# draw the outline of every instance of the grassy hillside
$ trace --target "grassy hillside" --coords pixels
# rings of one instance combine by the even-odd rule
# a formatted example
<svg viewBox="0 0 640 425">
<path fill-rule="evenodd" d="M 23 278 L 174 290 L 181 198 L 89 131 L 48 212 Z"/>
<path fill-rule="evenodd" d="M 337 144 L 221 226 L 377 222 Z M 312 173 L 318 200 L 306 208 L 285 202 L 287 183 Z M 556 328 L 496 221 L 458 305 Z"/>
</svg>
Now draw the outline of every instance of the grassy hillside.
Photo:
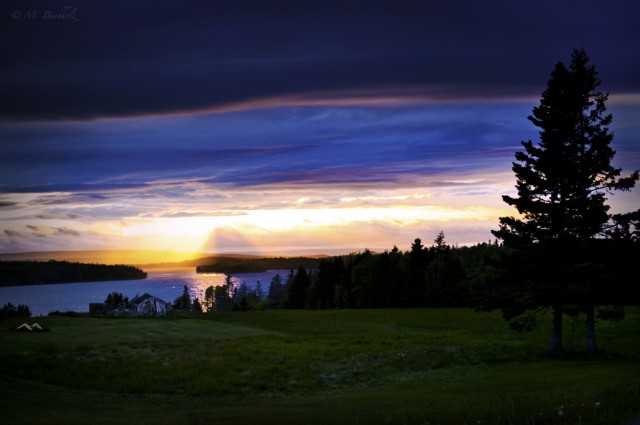
<svg viewBox="0 0 640 425">
<path fill-rule="evenodd" d="M 575 355 L 562 361 L 542 358 L 548 335 L 546 327 L 529 334 L 512 333 L 498 315 L 459 309 L 393 310 L 271 311 L 228 313 L 201 319 L 157 319 L 37 318 L 52 332 L 20 333 L 9 329 L 25 320 L 0 321 L 0 408 L 7 423 L 112 424 L 124 423 L 307 424 L 423 423 L 568 424 L 624 424 L 640 415 L 640 309 L 629 310 L 626 321 L 599 323 L 599 342 L 605 354 L 594 361 Z M 567 318 L 566 348 L 582 349 L 582 325 Z"/>
</svg>

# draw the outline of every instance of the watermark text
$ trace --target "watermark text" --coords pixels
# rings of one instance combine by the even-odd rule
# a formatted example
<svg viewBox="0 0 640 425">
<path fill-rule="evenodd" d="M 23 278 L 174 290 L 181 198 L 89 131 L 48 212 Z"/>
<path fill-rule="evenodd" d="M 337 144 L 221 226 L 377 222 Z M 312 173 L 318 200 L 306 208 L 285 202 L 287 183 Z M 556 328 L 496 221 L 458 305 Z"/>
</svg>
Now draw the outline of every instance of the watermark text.
<svg viewBox="0 0 640 425">
<path fill-rule="evenodd" d="M 59 21 L 71 21 L 80 22 L 81 19 L 78 13 L 78 8 L 73 6 L 65 6 L 60 9 L 54 10 L 24 9 L 26 10 L 18 9 L 13 11 L 11 15 L 13 20 L 26 20 Z"/>
</svg>

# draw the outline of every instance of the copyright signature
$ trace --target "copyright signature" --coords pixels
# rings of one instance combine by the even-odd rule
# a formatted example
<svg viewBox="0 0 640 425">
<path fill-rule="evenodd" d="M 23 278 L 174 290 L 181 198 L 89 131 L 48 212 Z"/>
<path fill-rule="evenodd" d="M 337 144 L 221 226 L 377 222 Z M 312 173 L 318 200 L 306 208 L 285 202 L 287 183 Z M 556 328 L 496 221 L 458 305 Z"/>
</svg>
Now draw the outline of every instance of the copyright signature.
<svg viewBox="0 0 640 425">
<path fill-rule="evenodd" d="M 72 21 L 80 22 L 81 20 L 78 14 L 78 8 L 73 6 L 66 6 L 58 10 L 40 10 L 36 9 L 20 10 L 14 10 L 11 15 L 13 20 L 49 20 Z"/>
</svg>

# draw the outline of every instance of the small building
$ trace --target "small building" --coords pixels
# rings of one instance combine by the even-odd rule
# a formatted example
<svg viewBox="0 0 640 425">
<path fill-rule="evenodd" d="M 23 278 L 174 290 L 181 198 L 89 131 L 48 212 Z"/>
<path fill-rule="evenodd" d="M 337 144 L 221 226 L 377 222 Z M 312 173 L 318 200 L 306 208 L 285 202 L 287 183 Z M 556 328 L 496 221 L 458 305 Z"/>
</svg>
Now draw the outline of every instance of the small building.
<svg viewBox="0 0 640 425">
<path fill-rule="evenodd" d="M 133 305 L 133 311 L 141 315 L 152 315 L 154 316 L 167 314 L 167 303 L 163 300 L 159 298 L 153 296 L 147 293 L 146 293 L 132 299 L 131 302 Z"/>
</svg>

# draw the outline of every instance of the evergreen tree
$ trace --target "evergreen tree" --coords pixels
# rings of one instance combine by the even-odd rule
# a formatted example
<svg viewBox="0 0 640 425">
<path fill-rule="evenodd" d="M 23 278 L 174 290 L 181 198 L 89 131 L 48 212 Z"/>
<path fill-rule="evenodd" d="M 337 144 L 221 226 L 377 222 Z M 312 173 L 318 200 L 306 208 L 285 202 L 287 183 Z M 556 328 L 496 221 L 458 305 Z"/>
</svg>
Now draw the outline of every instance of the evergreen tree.
<svg viewBox="0 0 640 425">
<path fill-rule="evenodd" d="M 214 287 L 213 292 L 213 309 L 216 311 L 223 311 L 230 310 L 233 305 L 233 300 L 235 296 L 235 291 L 231 275 L 226 273 L 225 280 L 225 284 Z"/>
<path fill-rule="evenodd" d="M 30 311 L 29 307 L 27 305 L 19 304 L 16 312 L 18 317 L 29 317 L 33 314 Z"/>
<path fill-rule="evenodd" d="M 321 259 L 318 266 L 318 271 L 309 293 L 309 301 L 308 303 L 311 308 L 333 308 L 336 304 L 336 288 L 342 280 L 344 273 L 344 264 L 341 257 L 332 257 L 325 259 Z"/>
<path fill-rule="evenodd" d="M 203 307 L 206 312 L 210 311 L 214 309 L 214 286 L 210 286 L 206 288 L 204 298 L 204 302 Z"/>
<path fill-rule="evenodd" d="M 246 281 L 243 280 L 238 287 L 234 294 L 233 299 L 234 302 L 238 302 L 243 299 L 247 297 L 250 291 Z"/>
<path fill-rule="evenodd" d="M 349 295 L 353 303 L 352 307 L 359 308 L 367 308 L 371 307 L 369 300 L 374 287 L 375 271 L 375 254 L 369 250 L 365 250 L 364 252 L 356 256 L 353 267 L 351 271 L 351 279 L 352 287 Z"/>
<path fill-rule="evenodd" d="M 129 308 L 130 300 L 121 293 L 115 292 L 111 292 L 107 297 L 104 303 L 107 311 L 112 311 L 120 309 L 121 310 L 125 310 Z"/>
<path fill-rule="evenodd" d="M 279 274 L 276 274 L 272 279 L 270 283 L 267 295 L 267 304 L 266 304 L 268 308 L 277 308 L 281 307 L 284 302 L 286 298 L 286 289 Z"/>
<path fill-rule="evenodd" d="M 407 255 L 408 263 L 407 278 L 406 285 L 401 296 L 400 305 L 404 307 L 415 307 L 423 304 L 425 293 L 425 274 L 428 263 L 429 251 L 423 245 L 421 239 L 416 238 L 412 244 L 411 249 Z"/>
<path fill-rule="evenodd" d="M 376 256 L 375 260 L 374 283 L 372 286 L 375 290 L 370 296 L 371 307 L 378 308 L 387 308 L 398 307 L 409 304 L 401 292 L 404 288 L 404 285 L 407 280 L 404 271 L 404 256 L 395 245 L 391 251 L 387 251 Z"/>
<path fill-rule="evenodd" d="M 336 284 L 335 296 L 334 298 L 336 307 L 341 308 L 354 308 L 355 304 L 353 275 L 353 271 L 365 254 L 358 254 L 352 253 L 343 260 L 344 270 L 343 268 L 342 276 Z"/>
<path fill-rule="evenodd" d="M 192 311 L 199 313 L 202 313 L 203 309 L 201 304 L 197 297 L 195 298 L 193 302 L 191 307 Z"/>
<path fill-rule="evenodd" d="M 299 268 L 293 279 L 291 284 L 288 289 L 288 295 L 286 303 L 286 307 L 290 309 L 305 309 L 307 298 L 307 291 L 311 284 L 311 280 L 305 268 Z"/>
<path fill-rule="evenodd" d="M 30 317 L 31 313 L 29 307 L 25 305 L 19 304 L 17 307 L 11 303 L 6 303 L 0 310 L 0 318 L 9 317 Z"/>
<path fill-rule="evenodd" d="M 562 314 L 565 305 L 579 300 L 587 318 L 588 351 L 596 351 L 594 321 L 595 290 L 587 290 L 575 279 L 580 260 L 579 253 L 587 251 L 590 243 L 604 235 L 611 217 L 606 202 L 606 194 L 614 190 L 631 190 L 638 178 L 637 171 L 627 178 L 620 178 L 621 170 L 610 165 L 615 153 L 610 146 L 613 137 L 608 128 L 612 120 L 611 114 L 606 113 L 607 94 L 597 91 L 600 83 L 595 65 L 590 65 L 585 50 L 574 50 L 569 67 L 560 62 L 555 67 L 539 105 L 528 118 L 540 131 L 540 141 L 536 145 L 531 141 L 522 142 L 525 151 L 516 152 L 513 167 L 516 178 L 517 197 L 503 196 L 504 201 L 518 210 L 520 217 L 500 217 L 500 230 L 493 232 L 495 236 L 503 240 L 506 247 L 519 251 L 530 260 L 532 273 L 527 275 L 525 282 L 512 282 L 514 299 L 526 299 L 528 304 L 553 308 L 553 328 L 549 353 L 562 354 Z"/>
<path fill-rule="evenodd" d="M 226 285 L 221 285 L 223 286 L 218 286 L 214 287 L 214 311 L 226 311 L 232 309 L 232 299 L 227 289 Z"/>
<path fill-rule="evenodd" d="M 432 253 L 438 254 L 450 251 L 451 247 L 446 243 L 445 239 L 445 235 L 443 231 L 440 231 L 436 237 L 434 241 L 434 243 L 430 249 Z"/>
<path fill-rule="evenodd" d="M 173 307 L 175 310 L 186 311 L 191 311 L 191 301 L 187 285 L 183 285 L 183 293 L 179 297 L 175 299 L 173 303 Z"/>
<path fill-rule="evenodd" d="M 437 236 L 430 250 L 431 258 L 426 268 L 425 275 L 426 286 L 425 297 L 425 305 L 433 307 L 448 307 L 461 306 L 465 303 L 467 296 L 462 289 L 462 285 L 466 275 L 458 256 L 446 242 L 444 233 L 441 231 Z"/>
<path fill-rule="evenodd" d="M 262 287 L 262 284 L 260 280 L 257 280 L 255 290 L 255 294 L 258 300 L 258 301 L 262 301 L 265 297 L 264 291 Z"/>
</svg>

